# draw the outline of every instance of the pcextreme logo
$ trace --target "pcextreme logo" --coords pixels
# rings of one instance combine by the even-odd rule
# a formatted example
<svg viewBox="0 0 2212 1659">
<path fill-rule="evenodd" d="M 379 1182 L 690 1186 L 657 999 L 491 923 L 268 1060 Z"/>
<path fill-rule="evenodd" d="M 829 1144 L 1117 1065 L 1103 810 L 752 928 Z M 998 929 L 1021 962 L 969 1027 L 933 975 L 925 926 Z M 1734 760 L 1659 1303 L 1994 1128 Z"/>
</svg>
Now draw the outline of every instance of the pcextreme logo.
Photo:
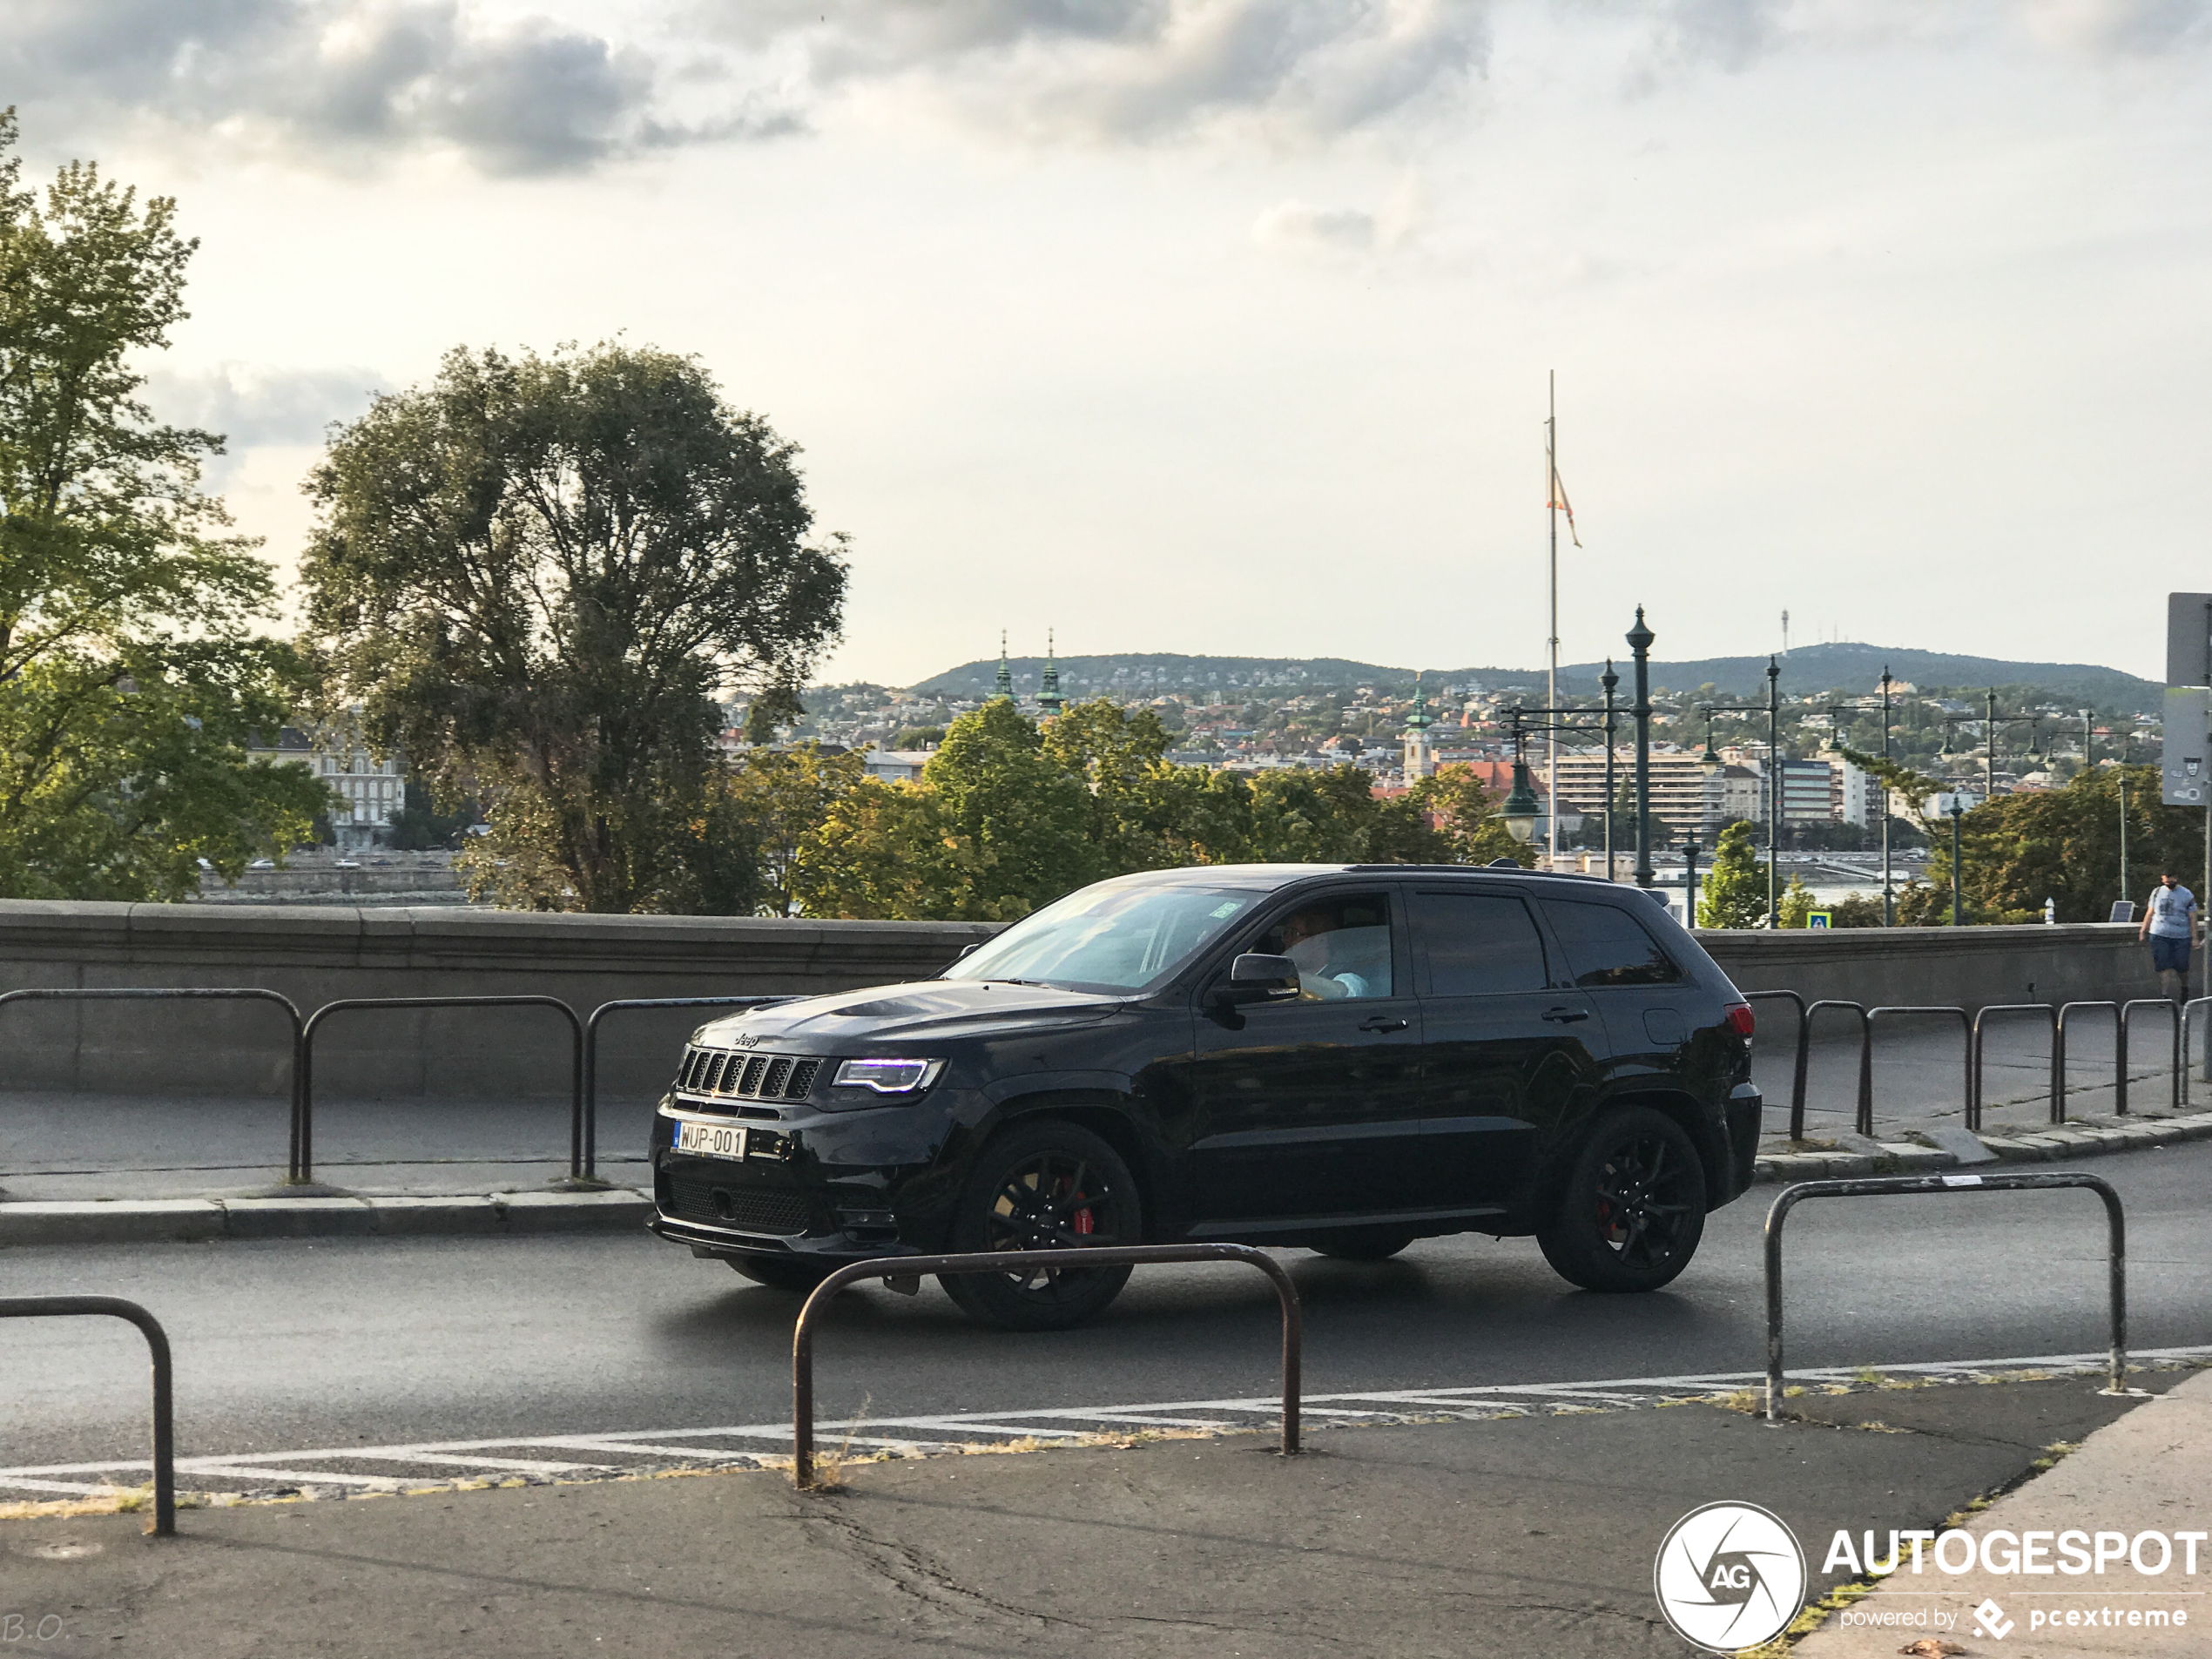
<svg viewBox="0 0 2212 1659">
<path fill-rule="evenodd" d="M 1700 1507 L 1680 1519 L 1664 1537 L 1655 1564 L 1655 1592 L 1664 1615 L 1676 1633 L 1697 1647 L 1717 1653 L 1758 1646 L 1781 1633 L 1802 1609 L 1807 1581 L 1805 1557 L 1791 1530 L 1777 1515 L 1754 1505 L 1717 1501 Z"/>
</svg>

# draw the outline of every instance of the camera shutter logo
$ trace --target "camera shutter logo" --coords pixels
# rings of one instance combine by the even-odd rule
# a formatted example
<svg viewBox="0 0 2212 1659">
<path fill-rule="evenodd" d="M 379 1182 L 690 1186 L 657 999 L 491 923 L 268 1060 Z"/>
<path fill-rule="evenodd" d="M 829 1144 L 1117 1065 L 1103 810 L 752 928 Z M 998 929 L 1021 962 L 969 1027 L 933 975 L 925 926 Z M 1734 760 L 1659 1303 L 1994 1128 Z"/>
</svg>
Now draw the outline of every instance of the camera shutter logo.
<svg viewBox="0 0 2212 1659">
<path fill-rule="evenodd" d="M 1782 1632 L 1803 1608 L 1808 1573 L 1802 1548 L 1786 1524 L 1768 1510 L 1749 1504 L 1718 1501 L 1694 1510 L 1676 1523 L 1661 1545 L 1655 1565 L 1655 1593 L 1667 1621 L 1683 1639 L 1711 1652 L 1731 1652 L 1766 1642 Z"/>
</svg>

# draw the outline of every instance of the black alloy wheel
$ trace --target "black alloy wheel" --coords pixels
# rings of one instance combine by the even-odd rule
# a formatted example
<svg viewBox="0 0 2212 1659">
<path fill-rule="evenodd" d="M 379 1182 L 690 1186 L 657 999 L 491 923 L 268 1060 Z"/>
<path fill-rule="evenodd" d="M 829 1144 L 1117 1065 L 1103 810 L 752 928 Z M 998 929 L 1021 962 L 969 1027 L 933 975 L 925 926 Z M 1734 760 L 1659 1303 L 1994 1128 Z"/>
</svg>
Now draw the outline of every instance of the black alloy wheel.
<svg viewBox="0 0 2212 1659">
<path fill-rule="evenodd" d="M 841 1264 L 821 1264 L 808 1259 L 760 1256 L 726 1258 L 733 1270 L 755 1283 L 800 1295 L 809 1294 Z"/>
<path fill-rule="evenodd" d="M 1536 1235 L 1544 1255 L 1556 1271 L 1581 1288 L 1606 1292 L 1636 1292 L 1658 1289 L 1686 1268 L 1698 1246 L 1708 1206 L 1703 1170 L 1689 1136 L 1675 1120 L 1651 1108 L 1632 1108 L 1599 1118 L 1573 1167 L 1554 1217 Z"/>
<path fill-rule="evenodd" d="M 1312 1244 L 1316 1252 L 1332 1258 L 1357 1262 L 1379 1262 L 1394 1257 L 1413 1242 L 1413 1233 L 1364 1231 L 1334 1235 Z"/>
<path fill-rule="evenodd" d="M 1096 1133 L 1062 1120 L 1042 1120 L 1016 1125 L 984 1148 L 961 1198 L 954 1228 L 954 1249 L 960 1252 L 1061 1250 L 1143 1242 L 1141 1204 L 1134 1179 L 1115 1150 Z M 1114 1299 L 1131 1275 L 1129 1265 L 1089 1268 L 1041 1266 L 1019 1273 L 945 1275 L 941 1281 L 949 1296 L 971 1316 L 1008 1330 L 1036 1331 L 1068 1328 L 1095 1317 Z"/>
</svg>

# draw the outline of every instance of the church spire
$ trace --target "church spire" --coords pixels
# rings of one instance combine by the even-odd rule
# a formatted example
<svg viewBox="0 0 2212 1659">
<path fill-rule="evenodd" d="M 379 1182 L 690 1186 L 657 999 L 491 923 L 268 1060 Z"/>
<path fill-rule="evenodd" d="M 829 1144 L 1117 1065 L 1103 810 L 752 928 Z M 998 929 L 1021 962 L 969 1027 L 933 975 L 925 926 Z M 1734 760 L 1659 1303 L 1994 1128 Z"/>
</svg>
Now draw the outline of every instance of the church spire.
<svg viewBox="0 0 2212 1659">
<path fill-rule="evenodd" d="M 1006 633 L 1002 629 L 1001 658 L 996 675 L 994 696 L 1012 700 L 1014 697 L 1014 688 L 1007 653 Z"/>
<path fill-rule="evenodd" d="M 1056 718 L 1062 711 L 1064 701 L 1060 689 L 1059 674 L 1056 665 L 1053 630 L 1048 630 L 1048 658 L 1043 672 L 1042 687 L 1037 701 L 1042 718 Z"/>
</svg>

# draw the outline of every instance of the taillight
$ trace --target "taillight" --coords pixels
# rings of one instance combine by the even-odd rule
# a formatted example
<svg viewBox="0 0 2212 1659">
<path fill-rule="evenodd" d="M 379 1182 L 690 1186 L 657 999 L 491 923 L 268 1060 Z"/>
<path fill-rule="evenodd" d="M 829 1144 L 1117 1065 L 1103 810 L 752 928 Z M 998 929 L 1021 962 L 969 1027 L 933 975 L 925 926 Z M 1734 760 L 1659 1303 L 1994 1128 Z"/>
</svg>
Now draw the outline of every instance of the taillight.
<svg viewBox="0 0 2212 1659">
<path fill-rule="evenodd" d="M 1739 1002 L 1729 1006 L 1724 1014 L 1724 1022 L 1730 1030 L 1748 1042 L 1753 1036 L 1756 1026 L 1754 1012 L 1747 1003 Z"/>
</svg>

